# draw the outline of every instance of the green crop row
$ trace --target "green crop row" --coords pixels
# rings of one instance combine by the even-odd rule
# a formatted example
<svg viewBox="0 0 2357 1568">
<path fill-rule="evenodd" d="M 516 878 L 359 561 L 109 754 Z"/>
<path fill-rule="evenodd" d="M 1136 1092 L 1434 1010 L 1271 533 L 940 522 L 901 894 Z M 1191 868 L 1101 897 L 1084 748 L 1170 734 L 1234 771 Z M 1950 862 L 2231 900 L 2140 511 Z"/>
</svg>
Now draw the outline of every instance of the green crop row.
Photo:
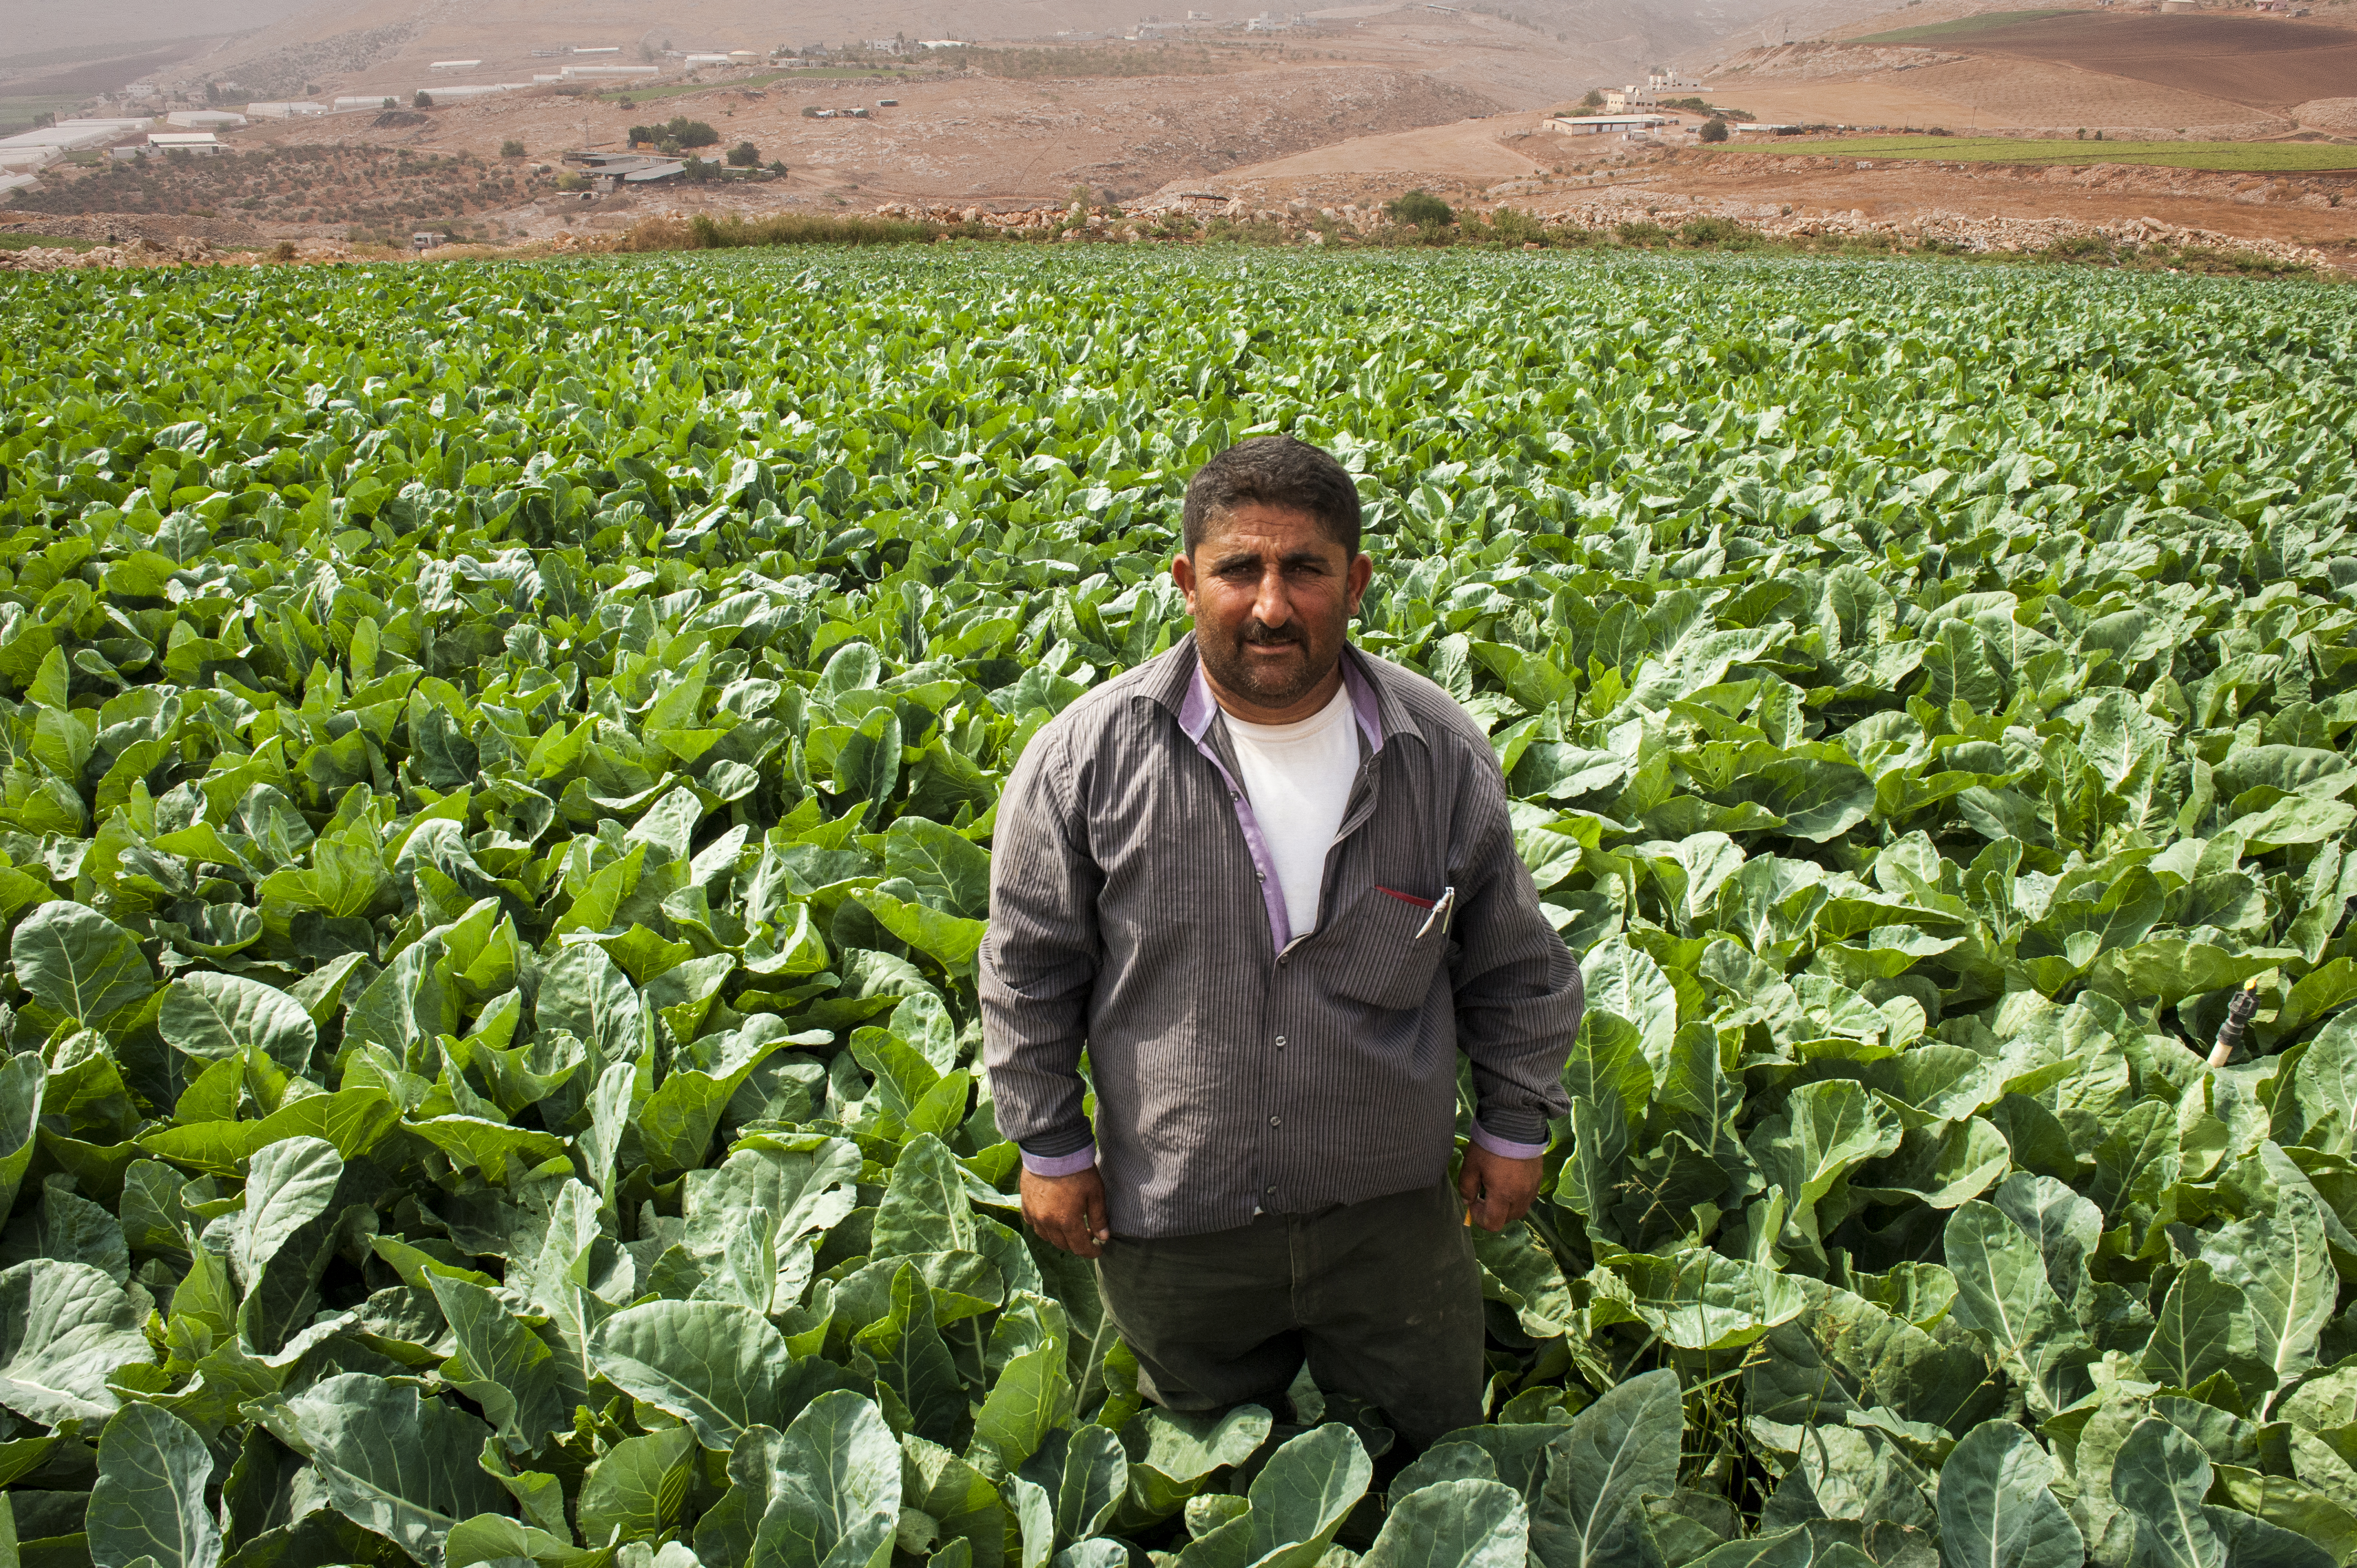
<svg viewBox="0 0 2357 1568">
<path fill-rule="evenodd" d="M 2357 1015 L 2352 489 L 2357 342 L 2345 290 L 2120 274 L 1653 258 L 931 249 L 563 263 L 58 274 L 0 281 L 0 1522 L 16 1560 L 63 1568 L 435 1567 L 1164 1568 L 2327 1568 L 2357 1561 Z M 979 1059 L 974 984 L 996 790 L 1026 743 L 1074 697 L 1185 634 L 1167 566 L 1187 475 L 1238 437 L 1281 428 L 1329 446 L 1360 479 L 1378 570 L 1356 636 L 1449 689 L 1493 738 L 1526 863 L 1588 983 L 1544 1194 L 1528 1223 L 1483 1239 L 1491 1413 L 1367 1492 L 1392 1439 L 1379 1415 L 1298 1382 L 1282 1410 L 1187 1417 L 1150 1407 L 1084 1267 L 1025 1235 Z M 2257 1001 L 2243 1058 L 2207 1065 L 2230 996 Z"/>
</svg>

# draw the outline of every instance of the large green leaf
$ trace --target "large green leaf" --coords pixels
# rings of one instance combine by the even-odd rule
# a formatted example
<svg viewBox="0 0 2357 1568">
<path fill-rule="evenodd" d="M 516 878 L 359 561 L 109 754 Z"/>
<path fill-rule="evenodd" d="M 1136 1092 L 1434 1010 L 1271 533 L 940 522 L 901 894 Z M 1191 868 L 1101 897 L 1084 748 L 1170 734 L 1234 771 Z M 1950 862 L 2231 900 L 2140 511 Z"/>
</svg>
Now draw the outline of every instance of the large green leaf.
<svg viewBox="0 0 2357 1568">
<path fill-rule="evenodd" d="M 175 1415 L 153 1404 L 135 1403 L 119 1410 L 105 1424 L 99 1445 L 97 1478 L 91 1489 L 89 1529 L 91 1559 L 100 1568 L 122 1568 L 144 1557 L 162 1568 L 213 1568 L 222 1554 L 221 1530 L 207 1506 L 207 1480 L 214 1466 L 201 1435 Z"/>
<path fill-rule="evenodd" d="M 390 1540 L 427 1568 L 441 1568 L 447 1535 L 463 1519 L 500 1509 L 504 1493 L 476 1461 L 490 1431 L 480 1422 L 411 1387 L 365 1373 L 339 1373 L 292 1397 L 274 1396 L 255 1404 L 253 1415 L 279 1442 L 311 1460 L 330 1503 L 350 1521 Z"/>
<path fill-rule="evenodd" d="M 335 1146 L 316 1137 L 297 1136 L 267 1145 L 253 1155 L 247 1178 L 244 1208 L 239 1221 L 231 1258 L 242 1282 L 249 1291 L 288 1240 L 328 1208 L 346 1167 Z"/>
<path fill-rule="evenodd" d="M 1378 1537 L 1362 1560 L 1376 1568 L 1521 1568 L 1526 1560 L 1528 1521 L 1521 1495 L 1493 1479 L 1469 1478 L 1437 1482 L 1405 1495 L 1387 1513 Z"/>
<path fill-rule="evenodd" d="M 196 1058 L 220 1059 L 256 1047 L 288 1072 L 306 1072 L 317 1043 L 317 1029 L 307 1012 L 285 991 L 239 975 L 205 972 L 178 976 L 165 992 L 156 1026 L 172 1047 Z"/>
<path fill-rule="evenodd" d="M 50 1426 L 71 1419 L 102 1420 L 114 1411 L 118 1401 L 106 1385 L 119 1368 L 154 1359 L 132 1301 L 106 1273 L 83 1262 L 41 1260 L 15 1265 L 0 1273 L 0 1405 Z"/>
<path fill-rule="evenodd" d="M 145 999 L 154 988 L 153 972 L 132 933 L 87 905 L 55 899 L 41 905 L 15 928 L 10 952 L 17 982 L 51 1015 L 93 1026 Z"/>
<path fill-rule="evenodd" d="M 2314 1361 L 2317 1337 L 2332 1316 L 2339 1293 L 2339 1279 L 2327 1251 L 2325 1209 L 2314 1191 L 2304 1183 L 2272 1187 L 2272 1207 L 2255 1210 L 2205 1236 L 2201 1255 L 2223 1283 L 2239 1288 L 2246 1303 L 2254 1340 L 2253 1353 L 2284 1382 Z"/>
<path fill-rule="evenodd" d="M 1983 1423 L 1963 1436 L 1942 1466 L 1938 1507 L 1942 1556 L 1948 1568 L 2079 1568 L 2085 1559 L 2085 1541 L 2049 1487 L 2054 1471 L 2051 1460 L 2030 1434 L 2017 1423 L 1998 1420 Z"/>
<path fill-rule="evenodd" d="M 759 1525 L 748 1568 L 878 1568 L 889 1556 L 903 1498 L 899 1446 L 871 1402 L 840 1390 L 816 1398 L 785 1430 L 779 1444 L 776 1472 L 780 1481 Z"/>
<path fill-rule="evenodd" d="M 1272 1455 L 1251 1484 L 1246 1511 L 1196 1540 L 1178 1555 L 1186 1568 L 1226 1568 L 1230 1564 L 1253 1564 L 1259 1568 L 1308 1568 L 1319 1559 L 1368 1485 L 1372 1467 L 1358 1437 L 1347 1426 L 1332 1423 L 1290 1439 Z"/>
<path fill-rule="evenodd" d="M 1682 1396 L 1676 1372 L 1663 1369 L 1640 1375 L 1606 1391 L 1575 1418 L 1565 1439 L 1549 1453 L 1544 1487 L 1531 1515 L 1531 1552 L 1545 1568 L 1598 1568 L 1632 1560 L 1641 1527 L 1642 1497 L 1667 1494 L 1675 1487 L 1683 1427 Z"/>
<path fill-rule="evenodd" d="M 1945 1263 L 1958 1283 L 1954 1315 L 1958 1322 L 1982 1335 L 1998 1358 L 2019 1375 L 2030 1398 L 2050 1413 L 2075 1402 L 2088 1382 L 2084 1365 L 2094 1359 L 2094 1347 L 2050 1282 L 2044 1259 L 2035 1240 L 2000 1208 L 1975 1200 L 1953 1209 L 1944 1232 Z"/>
<path fill-rule="evenodd" d="M 710 1301 L 657 1301 L 619 1312 L 599 1323 L 588 1339 L 589 1357 L 597 1372 L 626 1391 L 689 1423 L 705 1447 L 726 1452 L 748 1426 L 772 1422 L 791 1359 L 783 1338 L 763 1315 L 743 1305 Z"/>
<path fill-rule="evenodd" d="M 499 1294 L 469 1280 L 433 1271 L 425 1281 L 453 1335 L 457 1353 L 443 1365 L 443 1376 L 490 1416 L 502 1442 L 514 1452 L 530 1453 L 564 1423 L 566 1414 L 559 1364 L 546 1342 L 511 1312 Z"/>
<path fill-rule="evenodd" d="M 2163 1568 L 2325 1568 L 2333 1561 L 2323 1550 L 2290 1532 L 2234 1510 L 2205 1503 L 2212 1477 L 2212 1466 L 2197 1443 L 2167 1421 L 2148 1418 L 2135 1424 L 2119 1449 L 2110 1480 L 2111 1494 L 2136 1521 L 2137 1548 L 2142 1562 Z"/>
</svg>

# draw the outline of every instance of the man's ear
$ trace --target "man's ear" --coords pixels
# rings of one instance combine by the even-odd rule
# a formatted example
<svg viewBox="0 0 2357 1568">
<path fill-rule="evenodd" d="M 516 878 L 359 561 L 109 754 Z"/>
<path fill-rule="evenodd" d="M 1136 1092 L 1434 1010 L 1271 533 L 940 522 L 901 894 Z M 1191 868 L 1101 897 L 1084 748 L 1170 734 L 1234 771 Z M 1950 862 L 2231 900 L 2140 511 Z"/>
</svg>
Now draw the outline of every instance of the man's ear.
<svg viewBox="0 0 2357 1568">
<path fill-rule="evenodd" d="M 1353 556 L 1346 571 L 1347 598 L 1347 613 L 1353 617 L 1357 615 L 1361 599 L 1371 582 L 1372 568 L 1372 558 L 1362 552 Z"/>
<path fill-rule="evenodd" d="M 1170 574 L 1173 580 L 1182 592 L 1190 616 L 1195 613 L 1195 575 L 1190 555 L 1183 551 L 1173 557 L 1170 566 Z"/>
</svg>

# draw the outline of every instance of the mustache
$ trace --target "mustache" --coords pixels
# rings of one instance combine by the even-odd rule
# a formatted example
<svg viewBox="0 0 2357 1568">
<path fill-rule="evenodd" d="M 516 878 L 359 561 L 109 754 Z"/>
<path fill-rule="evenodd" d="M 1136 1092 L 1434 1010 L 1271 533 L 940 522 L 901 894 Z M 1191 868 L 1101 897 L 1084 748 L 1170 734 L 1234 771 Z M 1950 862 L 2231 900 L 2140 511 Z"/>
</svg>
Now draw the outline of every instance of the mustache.
<svg viewBox="0 0 2357 1568">
<path fill-rule="evenodd" d="M 1254 618 L 1243 630 L 1240 640 L 1246 643 L 1265 646 L 1277 646 L 1288 644 L 1306 644 L 1306 639 L 1297 628 L 1291 627 L 1273 628 Z"/>
</svg>

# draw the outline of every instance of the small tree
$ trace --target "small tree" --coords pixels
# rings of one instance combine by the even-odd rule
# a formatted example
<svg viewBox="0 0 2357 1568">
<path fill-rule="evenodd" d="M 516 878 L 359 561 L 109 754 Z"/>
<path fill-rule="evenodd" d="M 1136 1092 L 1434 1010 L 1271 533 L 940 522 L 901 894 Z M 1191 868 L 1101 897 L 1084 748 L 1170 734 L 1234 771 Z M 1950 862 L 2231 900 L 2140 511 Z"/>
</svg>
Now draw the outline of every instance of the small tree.
<svg viewBox="0 0 2357 1568">
<path fill-rule="evenodd" d="M 412 107 L 420 110 L 425 110 L 433 107 L 433 99 L 428 92 L 422 89 L 415 91 L 412 101 Z"/>
<path fill-rule="evenodd" d="M 749 141 L 742 141 L 726 153 L 726 161 L 732 166 L 748 169 L 757 167 L 760 162 L 756 145 Z"/>
<path fill-rule="evenodd" d="M 691 183 L 702 183 L 717 177 L 720 172 L 720 166 L 717 163 L 705 161 L 691 155 L 683 163 L 683 174 Z"/>
<path fill-rule="evenodd" d="M 395 110 L 399 107 L 397 99 L 392 96 L 385 96 L 382 102 L 382 106 L 384 110 L 391 111 Z"/>
<path fill-rule="evenodd" d="M 767 166 L 767 171 L 779 178 L 788 177 L 788 166 L 782 160 L 772 159 Z"/>
<path fill-rule="evenodd" d="M 521 158 L 526 156 L 526 150 L 523 144 L 518 139 L 510 138 L 501 142 L 500 156 L 506 158 Z"/>
<path fill-rule="evenodd" d="M 1457 213 L 1445 200 L 1419 188 L 1386 204 L 1384 209 L 1388 217 L 1396 223 L 1434 230 L 1447 227 L 1457 222 Z"/>
<path fill-rule="evenodd" d="M 1727 124 L 1723 116 L 1715 115 L 1704 124 L 1699 133 L 1699 141 L 1708 144 L 1717 144 L 1727 142 L 1729 134 Z"/>
<path fill-rule="evenodd" d="M 1600 90 L 1590 89 L 1580 101 L 1579 108 L 1591 112 L 1602 109 L 1606 102 Z"/>
</svg>

